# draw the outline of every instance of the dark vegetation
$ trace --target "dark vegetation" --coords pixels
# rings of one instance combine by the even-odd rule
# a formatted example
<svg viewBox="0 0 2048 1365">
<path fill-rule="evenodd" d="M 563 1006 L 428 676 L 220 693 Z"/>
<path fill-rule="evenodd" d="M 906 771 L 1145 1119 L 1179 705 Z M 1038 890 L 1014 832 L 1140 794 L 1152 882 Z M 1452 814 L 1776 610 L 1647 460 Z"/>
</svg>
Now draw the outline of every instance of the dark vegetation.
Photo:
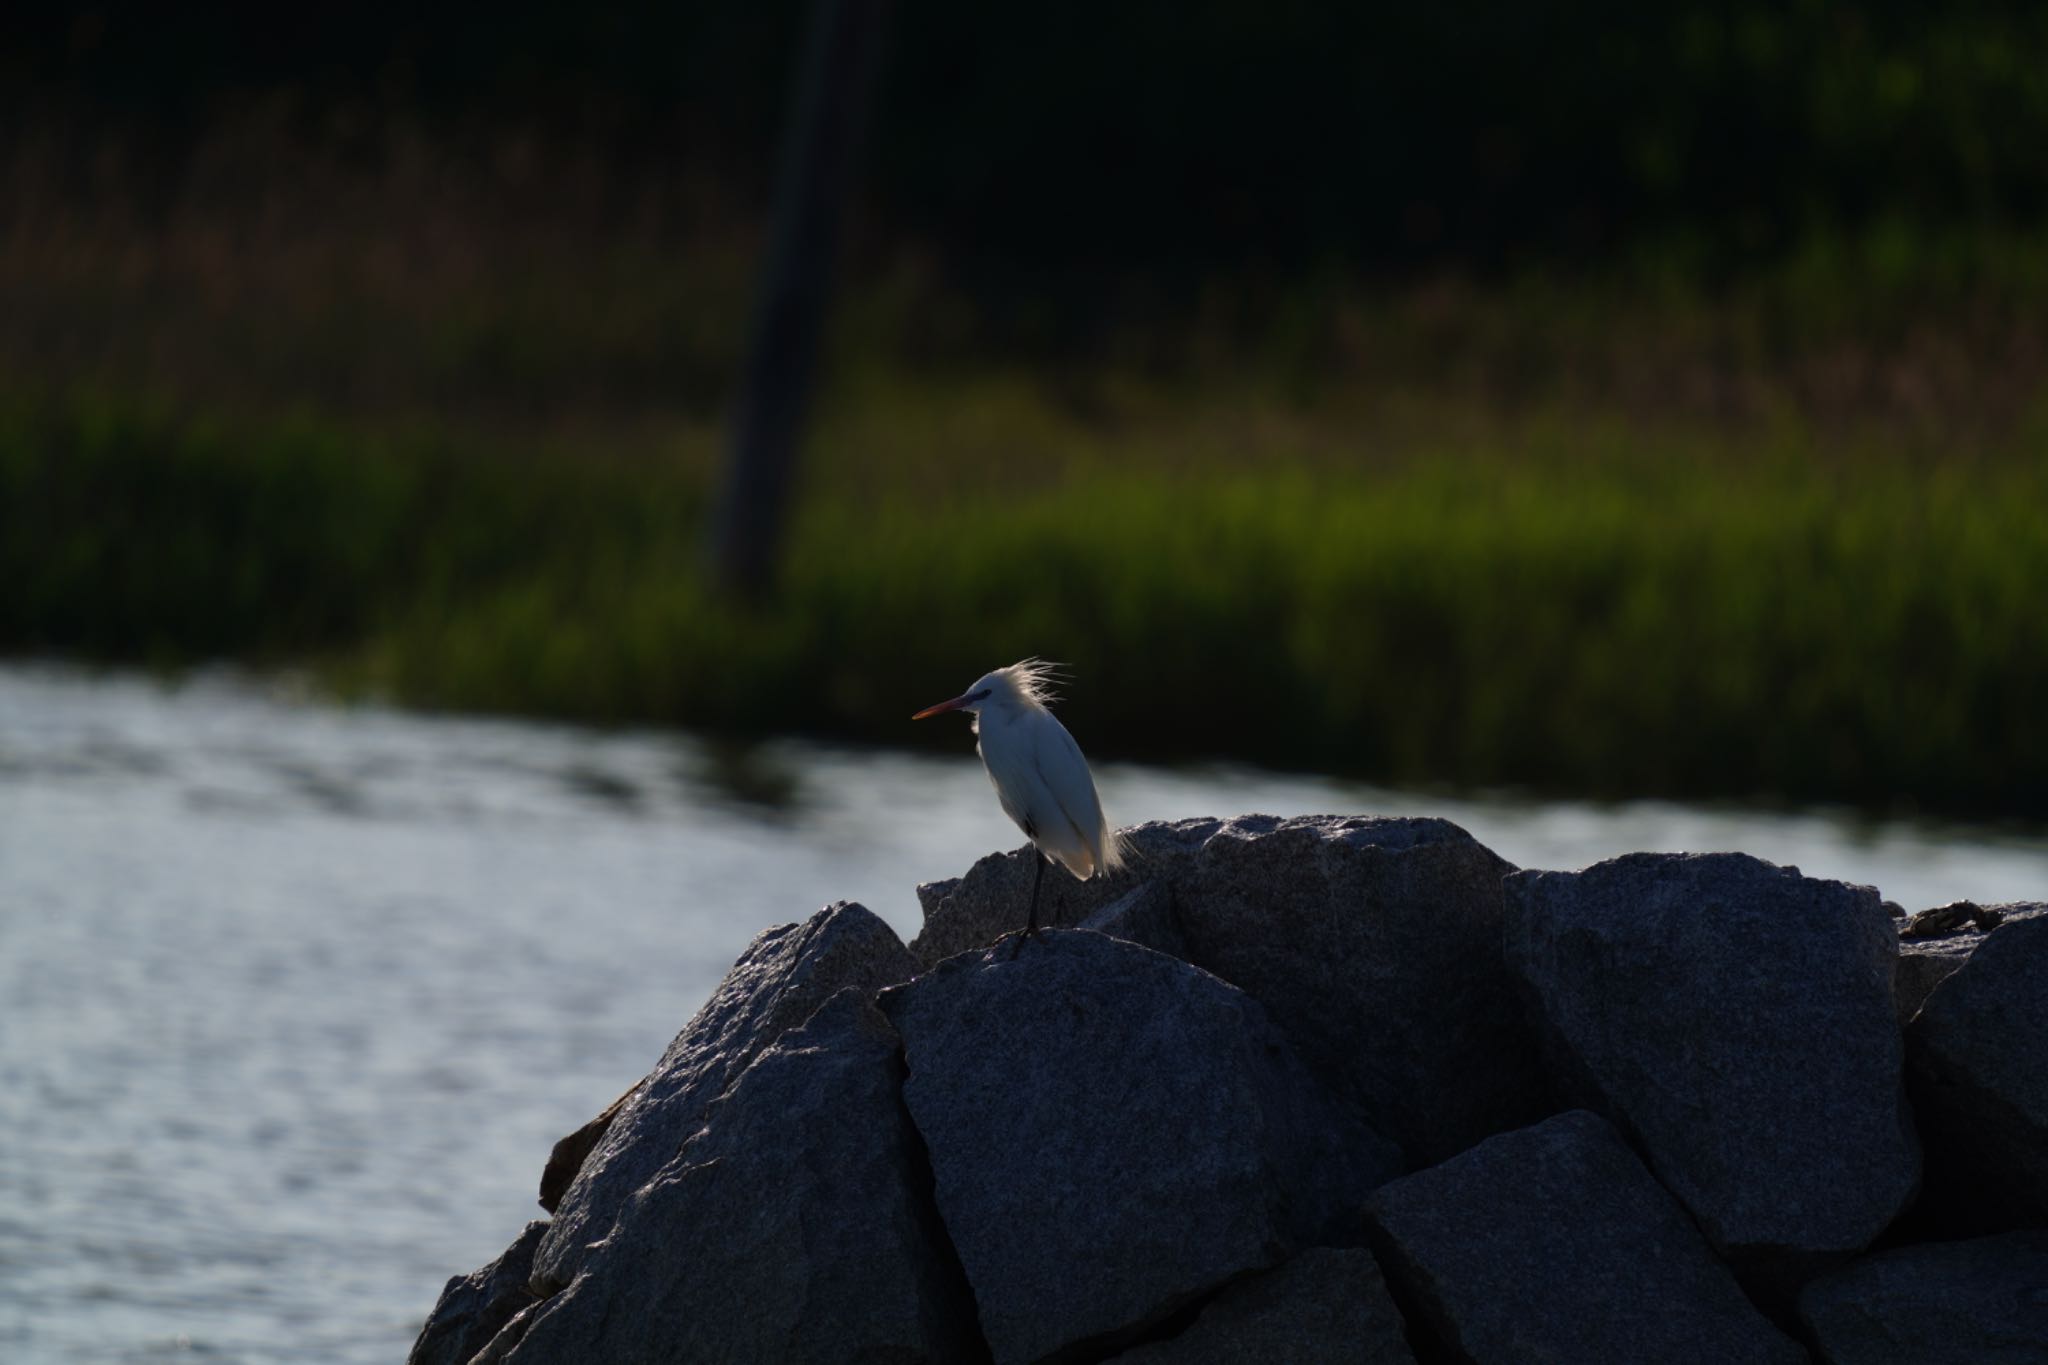
<svg viewBox="0 0 2048 1365">
<path fill-rule="evenodd" d="M 992 664 L 1033 652 L 1075 663 L 1071 717 L 1096 753 L 1244 758 L 1383 778 L 1611 793 L 1761 796 L 2038 817 L 2048 811 L 2044 356 L 2048 297 L 2048 21 L 2021 7 L 1880 5 L 1363 11 L 1271 4 L 994 10 L 901 3 L 783 591 L 757 612 L 721 605 L 699 583 L 699 535 L 745 325 L 758 230 L 799 6 L 515 9 L 481 20 L 377 6 L 281 21 L 238 7 L 50 9 L 28 19 L 0 66 L 0 648 L 175 665 L 217 656 L 315 665 L 336 684 L 439 705 L 914 741 L 900 717 Z"/>
</svg>

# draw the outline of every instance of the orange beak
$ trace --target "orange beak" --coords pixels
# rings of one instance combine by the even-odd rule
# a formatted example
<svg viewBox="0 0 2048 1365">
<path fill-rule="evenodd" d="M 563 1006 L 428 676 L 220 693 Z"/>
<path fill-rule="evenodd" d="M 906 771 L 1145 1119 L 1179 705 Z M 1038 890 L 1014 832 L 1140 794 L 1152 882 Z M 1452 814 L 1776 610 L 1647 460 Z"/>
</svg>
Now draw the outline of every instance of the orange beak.
<svg viewBox="0 0 2048 1365">
<path fill-rule="evenodd" d="M 918 720 L 959 709 L 968 704 L 970 699 L 966 694 L 926 708 L 914 714 L 911 719 Z"/>
</svg>

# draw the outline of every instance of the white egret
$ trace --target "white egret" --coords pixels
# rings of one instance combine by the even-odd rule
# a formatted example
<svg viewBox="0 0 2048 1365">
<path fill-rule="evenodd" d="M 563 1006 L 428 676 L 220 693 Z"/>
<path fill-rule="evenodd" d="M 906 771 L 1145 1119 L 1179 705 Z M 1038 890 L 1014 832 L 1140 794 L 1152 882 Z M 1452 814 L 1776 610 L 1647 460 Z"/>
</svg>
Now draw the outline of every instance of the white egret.
<svg viewBox="0 0 2048 1365">
<path fill-rule="evenodd" d="M 913 720 L 957 710 L 973 713 L 979 752 L 1003 810 L 1034 845 L 1034 878 L 1026 929 L 1016 948 L 1037 931 L 1036 910 L 1045 860 L 1051 857 L 1081 881 L 1118 870 L 1124 859 L 1124 841 L 1106 822 L 1090 770 L 1074 738 L 1046 706 L 1055 699 L 1049 690 L 1055 666 L 1034 658 L 986 674 L 959 696 L 917 712 Z"/>
</svg>

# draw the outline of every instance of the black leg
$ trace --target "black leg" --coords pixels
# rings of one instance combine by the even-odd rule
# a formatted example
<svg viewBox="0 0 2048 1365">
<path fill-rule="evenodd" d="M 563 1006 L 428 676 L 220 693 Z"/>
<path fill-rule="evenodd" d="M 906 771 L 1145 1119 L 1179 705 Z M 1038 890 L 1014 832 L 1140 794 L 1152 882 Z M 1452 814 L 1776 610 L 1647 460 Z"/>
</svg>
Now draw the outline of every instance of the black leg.
<svg viewBox="0 0 2048 1365">
<path fill-rule="evenodd" d="M 1034 878 L 1026 931 L 1027 935 L 1037 932 L 1036 909 L 1040 893 L 1045 859 L 1034 850 Z"/>
<path fill-rule="evenodd" d="M 1021 951 L 1024 941 L 1037 933 L 1036 916 L 1036 908 L 1039 897 L 1045 860 L 1034 847 L 1032 855 L 1034 866 L 1033 886 L 1025 930 L 1019 933 L 1011 955 L 1013 960 Z"/>
</svg>

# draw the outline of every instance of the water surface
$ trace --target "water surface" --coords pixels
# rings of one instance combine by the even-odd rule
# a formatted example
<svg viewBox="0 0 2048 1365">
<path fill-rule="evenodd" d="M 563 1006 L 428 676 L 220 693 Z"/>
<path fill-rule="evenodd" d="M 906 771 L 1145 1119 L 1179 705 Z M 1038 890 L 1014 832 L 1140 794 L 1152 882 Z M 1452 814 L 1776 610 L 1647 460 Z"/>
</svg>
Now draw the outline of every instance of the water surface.
<svg viewBox="0 0 2048 1365">
<path fill-rule="evenodd" d="M 961 731 L 958 757 L 933 759 L 783 742 L 736 754 L 669 731 L 610 732 L 312 704 L 226 677 L 172 687 L 51 668 L 8 667 L 0 680 L 0 1361 L 396 1362 L 447 1278 L 492 1258 L 528 1218 L 547 1149 L 645 1071 L 753 934 L 839 898 L 862 900 L 907 936 L 917 928 L 916 882 L 959 873 L 980 853 L 1016 844 Z M 1175 772 L 1111 765 L 1099 771 L 1106 806 L 1119 822 L 1245 811 L 1444 814 L 1522 866 L 1569 867 L 1633 849 L 1742 849 L 1822 875 L 1872 883 L 1911 910 L 1956 898 L 2048 898 L 2048 842 L 1961 830 L 1647 804 L 1614 807 L 1434 797 L 1238 770 Z"/>
</svg>

